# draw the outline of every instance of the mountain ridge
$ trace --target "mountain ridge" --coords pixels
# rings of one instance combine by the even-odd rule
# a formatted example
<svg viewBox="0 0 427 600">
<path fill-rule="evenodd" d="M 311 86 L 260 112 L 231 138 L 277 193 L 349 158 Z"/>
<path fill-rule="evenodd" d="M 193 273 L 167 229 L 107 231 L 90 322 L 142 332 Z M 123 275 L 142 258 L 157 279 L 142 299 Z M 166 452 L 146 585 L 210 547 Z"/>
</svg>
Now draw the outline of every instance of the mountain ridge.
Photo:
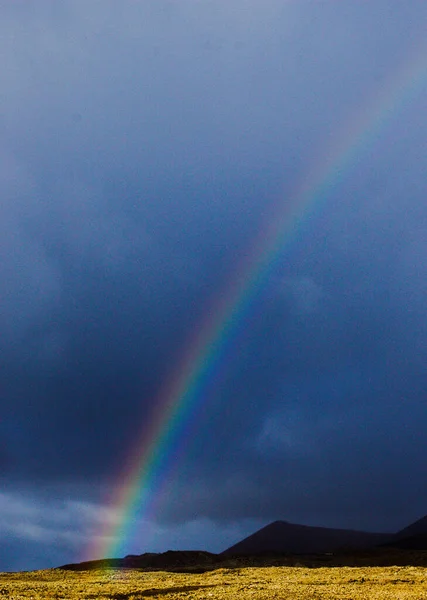
<svg viewBox="0 0 427 600">
<path fill-rule="evenodd" d="M 318 553 L 334 552 L 347 549 L 364 549 L 387 543 L 393 538 L 393 534 L 369 532 L 347 529 L 331 528 L 290 523 L 286 521 L 274 521 L 220 553 L 226 555 L 236 554 L 249 555 L 270 552 L 275 552 L 295 554 Z"/>
<path fill-rule="evenodd" d="M 281 520 L 272 522 L 218 554 L 200 550 L 171 550 L 161 553 L 148 552 L 140 555 L 128 555 L 123 558 L 108 558 L 64 565 L 58 569 L 81 571 L 85 570 L 114 568 L 200 572 L 238 564 L 256 566 L 271 564 L 290 564 L 303 561 L 312 566 L 321 566 L 325 563 L 335 566 L 341 564 L 350 566 L 354 563 L 370 561 L 373 565 L 394 564 L 418 564 L 427 565 L 427 515 L 395 533 L 380 533 L 355 530 L 296 524 Z M 414 555 L 413 551 L 422 552 Z"/>
</svg>

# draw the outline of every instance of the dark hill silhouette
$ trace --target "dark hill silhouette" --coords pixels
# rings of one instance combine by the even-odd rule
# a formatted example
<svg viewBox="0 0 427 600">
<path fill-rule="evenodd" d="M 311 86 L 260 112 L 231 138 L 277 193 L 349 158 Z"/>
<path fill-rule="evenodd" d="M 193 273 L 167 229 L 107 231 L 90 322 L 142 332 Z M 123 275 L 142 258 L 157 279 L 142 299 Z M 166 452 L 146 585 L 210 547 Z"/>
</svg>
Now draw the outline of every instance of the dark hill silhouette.
<svg viewBox="0 0 427 600">
<path fill-rule="evenodd" d="M 396 533 L 390 541 L 386 542 L 386 546 L 391 546 L 398 548 L 420 550 L 427 550 L 427 516 L 425 516 Z"/>
<path fill-rule="evenodd" d="M 423 535 L 427 535 L 427 515 L 413 523 L 396 533 L 395 538 L 406 538 L 410 537 Z"/>
<path fill-rule="evenodd" d="M 421 534 L 419 535 L 415 535 L 402 538 L 396 538 L 389 542 L 384 545 L 388 546 L 395 548 L 417 550 L 427 550 L 427 534 Z"/>
<path fill-rule="evenodd" d="M 289 523 L 285 521 L 276 521 L 263 528 L 224 551 L 222 555 L 253 555 L 267 553 L 314 554 L 332 552 L 348 549 L 353 549 L 357 550 L 370 548 L 391 541 L 393 534 L 373 533 L 350 530 L 308 526 Z"/>
<path fill-rule="evenodd" d="M 78 571 L 102 569 L 107 568 L 121 568 L 155 570 L 162 570 L 166 569 L 171 571 L 190 570 L 202 567 L 204 570 L 216 564 L 220 559 L 218 555 L 204 551 L 174 551 L 170 550 L 163 553 L 146 553 L 139 555 L 129 555 L 124 558 L 113 558 L 96 560 L 64 565 L 59 569 Z"/>
</svg>

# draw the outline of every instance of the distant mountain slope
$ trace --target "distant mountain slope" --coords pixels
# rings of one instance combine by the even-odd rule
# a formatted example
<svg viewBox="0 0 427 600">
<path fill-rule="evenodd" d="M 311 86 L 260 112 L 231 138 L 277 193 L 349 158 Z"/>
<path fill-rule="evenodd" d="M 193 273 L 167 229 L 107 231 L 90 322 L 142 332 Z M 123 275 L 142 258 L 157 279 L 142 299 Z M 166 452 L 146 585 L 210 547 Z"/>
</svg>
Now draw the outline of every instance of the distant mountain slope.
<svg viewBox="0 0 427 600">
<path fill-rule="evenodd" d="M 425 516 L 399 531 L 394 535 L 392 539 L 385 543 L 388 546 L 392 546 L 398 548 L 421 550 L 427 550 L 427 516 Z"/>
<path fill-rule="evenodd" d="M 406 538 L 414 536 L 427 535 L 427 515 L 401 530 L 395 534 L 395 538 Z"/>
<path fill-rule="evenodd" d="M 263 528 L 224 551 L 222 554 L 228 555 L 232 554 L 253 555 L 272 552 L 283 553 L 304 554 L 332 552 L 344 549 L 364 549 L 386 543 L 391 540 L 393 534 L 372 533 L 341 529 L 335 529 L 320 527 L 314 527 L 289 523 L 285 521 L 276 521 Z"/>
</svg>

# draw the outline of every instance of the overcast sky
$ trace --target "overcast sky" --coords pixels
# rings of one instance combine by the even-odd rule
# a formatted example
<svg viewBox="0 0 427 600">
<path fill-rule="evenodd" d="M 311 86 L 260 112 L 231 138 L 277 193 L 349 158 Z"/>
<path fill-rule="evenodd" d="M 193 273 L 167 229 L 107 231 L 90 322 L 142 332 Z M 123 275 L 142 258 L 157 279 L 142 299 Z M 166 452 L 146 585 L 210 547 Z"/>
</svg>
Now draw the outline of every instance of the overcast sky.
<svg viewBox="0 0 427 600">
<path fill-rule="evenodd" d="M 0 6 L 0 354 L 0 570 L 43 568 L 80 560 L 115 515 L 107 501 L 140 435 L 149 430 L 157 395 L 215 302 L 232 284 L 275 206 L 289 202 L 294 188 L 320 163 L 335 139 L 345 138 L 359 112 L 382 94 L 397 73 L 421 54 L 427 26 L 427 2 L 421 1 L 147 0 L 1 1 Z M 351 159 L 341 178 L 300 228 L 292 245 L 285 244 L 252 299 L 238 332 L 227 346 L 227 362 L 198 401 L 197 415 L 190 415 L 185 450 L 179 458 L 165 456 L 172 473 L 153 512 L 137 514 L 124 550 L 136 553 L 189 547 L 220 551 L 271 520 L 281 519 L 308 524 L 394 531 L 427 513 L 427 342 L 426 63 L 426 76 Z"/>
</svg>

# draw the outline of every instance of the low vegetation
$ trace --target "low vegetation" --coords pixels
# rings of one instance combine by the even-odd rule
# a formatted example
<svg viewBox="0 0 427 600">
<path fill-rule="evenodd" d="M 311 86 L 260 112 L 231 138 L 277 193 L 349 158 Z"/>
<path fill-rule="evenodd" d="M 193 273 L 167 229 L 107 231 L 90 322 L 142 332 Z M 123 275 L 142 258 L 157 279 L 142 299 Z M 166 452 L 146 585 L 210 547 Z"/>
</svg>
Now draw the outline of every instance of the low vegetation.
<svg viewBox="0 0 427 600">
<path fill-rule="evenodd" d="M 220 568 L 202 573 L 150 572 L 137 570 L 115 569 L 80 571 L 53 570 L 23 573 L 0 573 L 0 598 L 35 600 L 60 599 L 136 600 L 148 598 L 166 600 L 179 598 L 213 600 L 228 598 L 259 600 L 269 599 L 316 600 L 330 599 L 349 600 L 380 600 L 384 599 L 417 600 L 427 598 L 427 569 L 421 566 L 367 567 L 323 567 L 317 568 L 280 566 L 276 567 L 250 567 Z"/>
</svg>

